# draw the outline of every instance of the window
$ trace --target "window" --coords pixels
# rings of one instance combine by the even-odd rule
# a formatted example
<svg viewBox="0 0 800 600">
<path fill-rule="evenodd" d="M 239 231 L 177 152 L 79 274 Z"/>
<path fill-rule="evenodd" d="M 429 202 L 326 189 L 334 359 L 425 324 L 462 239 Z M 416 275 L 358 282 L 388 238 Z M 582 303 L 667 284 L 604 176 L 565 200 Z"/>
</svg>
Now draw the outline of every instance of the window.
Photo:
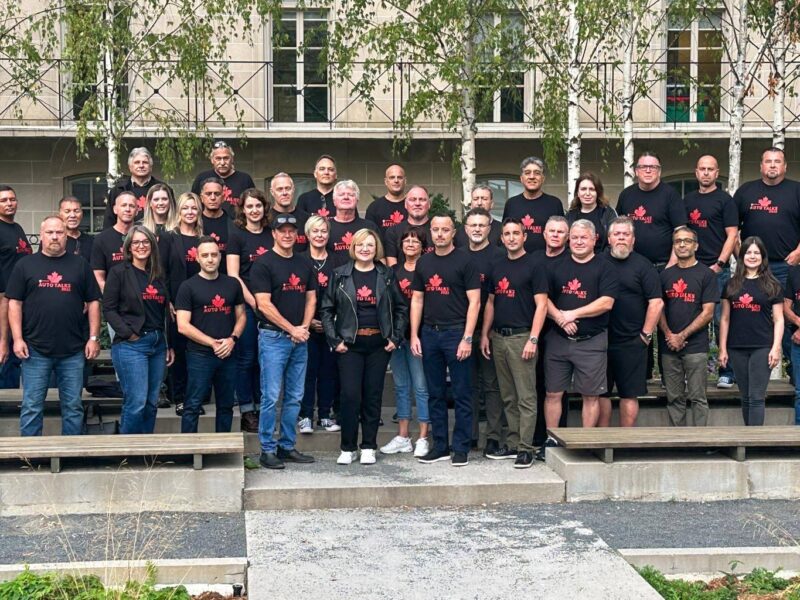
<svg viewBox="0 0 800 600">
<path fill-rule="evenodd" d="M 477 178 L 477 183 L 488 185 L 492 191 L 494 205 L 492 211 L 493 218 L 502 219 L 503 212 L 506 201 L 511 197 L 519 194 L 523 192 L 523 187 L 519 180 L 519 176 L 498 175 L 496 176 L 482 176 Z"/>
<path fill-rule="evenodd" d="M 479 92 L 476 101 L 477 122 L 494 123 L 521 123 L 525 120 L 524 107 L 524 88 L 525 78 L 524 67 L 520 66 L 520 70 L 513 74 L 513 79 L 510 85 L 495 91 L 493 97 L 489 97 L 489 90 Z M 483 25 L 487 30 L 500 28 L 501 36 L 516 40 L 524 40 L 522 16 L 517 13 L 513 13 L 502 18 L 498 15 L 484 17 Z M 478 44 L 482 43 L 482 39 L 487 34 L 480 32 L 478 36 Z M 509 60 L 514 59 L 509 57 L 503 57 Z"/>
<path fill-rule="evenodd" d="M 322 61 L 322 49 L 325 44 L 328 33 L 326 12 L 309 10 L 285 10 L 273 28 L 273 53 L 272 96 L 273 116 L 274 122 L 327 122 L 329 113 L 328 106 L 329 91 L 327 70 Z"/>
<path fill-rule="evenodd" d="M 107 182 L 104 174 L 93 174 L 79 175 L 65 180 L 65 195 L 72 195 L 80 200 L 83 208 L 83 218 L 79 228 L 83 231 L 92 233 L 102 231 L 106 205 L 106 199 L 108 192 Z"/>
<path fill-rule="evenodd" d="M 678 18 L 670 17 L 668 29 L 667 69 L 666 92 L 666 122 L 720 122 L 721 59 L 723 50 L 722 44 L 721 15 L 720 11 L 710 11 L 700 18 L 688 23 Z"/>
<path fill-rule="evenodd" d="M 694 174 L 685 174 L 683 175 L 672 176 L 664 179 L 665 183 L 672 186 L 680 195 L 682 197 L 691 192 L 699 190 L 699 185 Z M 724 190 L 727 190 L 727 177 L 719 177 L 717 181 L 718 187 Z"/>
</svg>

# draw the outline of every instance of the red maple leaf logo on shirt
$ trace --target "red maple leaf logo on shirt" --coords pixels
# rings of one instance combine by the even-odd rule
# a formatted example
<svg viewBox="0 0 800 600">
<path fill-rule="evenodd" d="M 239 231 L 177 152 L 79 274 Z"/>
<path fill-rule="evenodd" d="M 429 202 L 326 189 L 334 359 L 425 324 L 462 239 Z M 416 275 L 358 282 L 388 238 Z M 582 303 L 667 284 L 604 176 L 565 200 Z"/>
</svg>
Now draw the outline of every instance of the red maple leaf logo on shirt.
<svg viewBox="0 0 800 600">
<path fill-rule="evenodd" d="M 137 210 L 140 211 L 144 210 L 146 206 L 146 196 L 142 195 L 144 196 L 140 196 L 137 200 Z"/>
<path fill-rule="evenodd" d="M 196 261 L 197 257 L 197 247 L 193 247 L 187 250 L 187 260 L 190 261 Z"/>
<path fill-rule="evenodd" d="M 507 290 L 509 286 L 509 282 L 507 278 L 503 277 L 499 282 L 498 280 L 498 288 L 502 290 Z"/>
<path fill-rule="evenodd" d="M 348 231 L 343 235 L 341 239 L 343 243 L 347 245 L 348 247 L 351 245 L 353 238 L 353 233 Z"/>
<path fill-rule="evenodd" d="M 401 289 L 402 290 L 406 290 L 411 284 L 410 280 L 406 278 L 404 278 L 398 282 Z"/>
<path fill-rule="evenodd" d="M 680 294 L 681 293 L 685 292 L 685 291 L 688 287 L 685 281 L 681 278 L 676 282 L 675 283 L 674 282 L 672 287 L 674 291 Z"/>
<path fill-rule="evenodd" d="M 218 244 L 220 240 L 220 238 L 218 235 L 218 234 L 212 232 L 211 234 L 210 232 L 210 237 L 212 237 Z"/>
<path fill-rule="evenodd" d="M 149 295 L 156 295 L 158 292 L 157 288 L 156 288 L 152 285 L 148 285 L 145 289 L 145 293 Z"/>
<path fill-rule="evenodd" d="M 262 246 L 261 246 L 256 249 L 256 254 L 260 256 L 261 255 L 265 254 L 268 250 Z"/>
<path fill-rule="evenodd" d="M 763 207 L 767 207 L 771 205 L 771 201 L 768 197 L 765 197 L 758 199 L 758 204 Z"/>
<path fill-rule="evenodd" d="M 232 190 L 228 187 L 227 186 L 223 186 L 223 195 L 224 201 L 231 203 L 235 202 L 232 198 Z"/>
<path fill-rule="evenodd" d="M 57 284 L 62 280 L 62 276 L 55 271 L 53 272 L 47 276 L 47 280 L 52 284 Z"/>
<path fill-rule="evenodd" d="M 318 212 L 317 214 L 322 217 L 328 217 L 330 213 L 328 209 L 324 207 L 322 207 Z"/>
<path fill-rule="evenodd" d="M 402 222 L 404 218 L 404 215 L 398 211 L 394 211 L 390 216 L 390 220 L 395 224 L 398 224 Z"/>
<path fill-rule="evenodd" d="M 634 215 L 639 218 L 644 217 L 646 214 L 646 209 L 642 206 L 640 206 L 634 210 Z"/>
<path fill-rule="evenodd" d="M 289 278 L 288 281 L 291 286 L 295 286 L 299 284 L 301 280 L 296 274 L 292 273 Z"/>
<path fill-rule="evenodd" d="M 217 294 L 212 300 L 212 305 L 217 308 L 222 308 L 225 304 L 225 299 L 221 297 L 221 296 Z"/>
<path fill-rule="evenodd" d="M 576 278 L 566 283 L 570 291 L 577 291 L 581 286 L 581 282 Z"/>
<path fill-rule="evenodd" d="M 21 239 L 19 239 L 18 242 L 18 249 L 23 250 L 27 249 L 27 243 L 25 240 Z"/>
<path fill-rule="evenodd" d="M 365 300 L 369 298 L 372 294 L 372 290 L 365 285 L 364 285 L 358 289 L 357 292 L 358 299 Z"/>
<path fill-rule="evenodd" d="M 702 215 L 698 208 L 693 210 L 693 211 L 689 213 L 690 220 L 695 221 L 699 220 Z"/>
<path fill-rule="evenodd" d="M 434 274 L 429 280 L 429 284 L 433 287 L 438 287 L 441 285 L 442 281 L 441 277 L 438 274 Z"/>
<path fill-rule="evenodd" d="M 753 297 L 747 293 L 745 293 L 739 297 L 739 301 L 744 305 L 748 305 L 753 301 Z"/>
<path fill-rule="evenodd" d="M 521 222 L 524 226 L 526 229 L 530 229 L 534 223 L 534 218 L 527 214 L 521 219 Z"/>
<path fill-rule="evenodd" d="M 320 271 L 319 273 L 318 271 L 318 281 L 319 285 L 327 285 L 329 278 L 326 274 Z"/>
</svg>

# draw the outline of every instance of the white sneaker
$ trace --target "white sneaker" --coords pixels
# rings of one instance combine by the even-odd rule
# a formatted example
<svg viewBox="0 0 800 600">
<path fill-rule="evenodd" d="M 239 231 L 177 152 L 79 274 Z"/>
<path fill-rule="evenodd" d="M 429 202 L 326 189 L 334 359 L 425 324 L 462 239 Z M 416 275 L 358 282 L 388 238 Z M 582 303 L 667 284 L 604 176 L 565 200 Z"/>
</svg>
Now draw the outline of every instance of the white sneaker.
<svg viewBox="0 0 800 600">
<path fill-rule="evenodd" d="M 420 458 L 426 456 L 429 452 L 429 443 L 427 438 L 419 438 L 415 444 L 414 455 L 415 457 Z"/>
<path fill-rule="evenodd" d="M 301 434 L 312 434 L 314 430 L 312 420 L 309 418 L 302 418 L 299 423 L 299 430 Z"/>
<path fill-rule="evenodd" d="M 376 451 L 373 449 L 362 449 L 361 452 L 360 463 L 363 465 L 376 464 Z"/>
<path fill-rule="evenodd" d="M 356 451 L 348 452 L 350 451 L 341 451 L 340 455 L 337 460 L 337 464 L 342 465 L 350 465 L 354 461 L 358 459 L 358 452 Z"/>
<path fill-rule="evenodd" d="M 403 437 L 398 435 L 380 449 L 381 453 L 385 454 L 408 453 L 413 452 L 413 448 L 410 437 Z"/>
<path fill-rule="evenodd" d="M 329 432 L 337 432 L 341 431 L 341 427 L 335 420 L 331 419 L 320 419 L 319 425 L 324 429 Z"/>
</svg>

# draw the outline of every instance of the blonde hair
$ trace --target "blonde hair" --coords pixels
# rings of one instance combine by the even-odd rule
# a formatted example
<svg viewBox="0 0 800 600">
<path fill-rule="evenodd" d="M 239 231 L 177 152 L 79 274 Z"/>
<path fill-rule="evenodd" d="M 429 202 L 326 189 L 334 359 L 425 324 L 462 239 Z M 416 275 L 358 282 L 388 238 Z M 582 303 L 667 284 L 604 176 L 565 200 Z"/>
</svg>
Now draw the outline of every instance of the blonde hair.
<svg viewBox="0 0 800 600">
<path fill-rule="evenodd" d="M 309 217 L 305 224 L 304 229 L 306 236 L 310 235 L 311 228 L 318 227 L 324 224 L 330 234 L 330 225 L 328 219 L 324 217 L 317 215 L 313 215 Z"/>
<path fill-rule="evenodd" d="M 169 231 L 175 231 L 180 233 L 180 215 L 182 207 L 190 200 L 195 202 L 198 212 L 197 221 L 194 230 L 194 235 L 199 237 L 203 235 L 202 208 L 202 204 L 198 195 L 191 192 L 186 192 L 180 195 L 176 203 L 176 208 L 171 219 L 166 228 Z"/>
<path fill-rule="evenodd" d="M 356 260 L 355 249 L 356 245 L 360 244 L 369 237 L 374 237 L 376 248 L 375 256 L 373 260 L 378 261 L 384 258 L 383 246 L 377 233 L 371 229 L 367 228 L 362 228 L 355 233 L 352 240 L 349 250 L 349 255 L 351 259 Z"/>
</svg>

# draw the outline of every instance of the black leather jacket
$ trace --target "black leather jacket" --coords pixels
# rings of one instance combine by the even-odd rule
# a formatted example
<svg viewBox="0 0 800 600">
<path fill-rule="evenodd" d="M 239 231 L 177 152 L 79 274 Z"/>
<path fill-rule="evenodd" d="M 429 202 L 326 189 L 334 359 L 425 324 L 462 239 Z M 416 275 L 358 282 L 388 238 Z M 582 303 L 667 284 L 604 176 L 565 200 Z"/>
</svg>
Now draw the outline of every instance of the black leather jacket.
<svg viewBox="0 0 800 600">
<path fill-rule="evenodd" d="M 356 292 L 352 277 L 354 262 L 351 260 L 346 264 L 336 268 L 333 272 L 333 278 L 321 300 L 320 315 L 327 340 L 331 348 L 336 348 L 341 342 L 354 343 L 358 327 L 356 305 Z M 380 263 L 376 263 L 377 275 L 376 293 L 378 322 L 383 337 L 391 341 L 397 346 L 401 343 L 408 321 L 408 309 L 395 280 L 393 270 Z"/>
</svg>

